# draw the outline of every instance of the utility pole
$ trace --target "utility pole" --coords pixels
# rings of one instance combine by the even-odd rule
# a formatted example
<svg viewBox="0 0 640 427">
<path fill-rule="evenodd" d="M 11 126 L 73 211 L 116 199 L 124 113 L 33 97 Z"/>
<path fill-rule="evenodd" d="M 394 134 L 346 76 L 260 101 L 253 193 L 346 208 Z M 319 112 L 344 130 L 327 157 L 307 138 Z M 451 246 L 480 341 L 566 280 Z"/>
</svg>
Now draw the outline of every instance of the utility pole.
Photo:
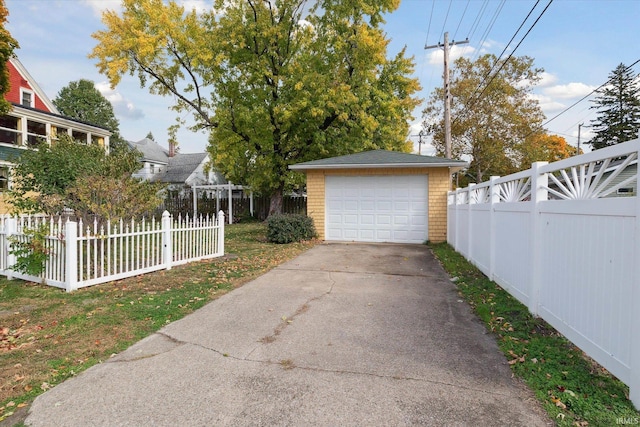
<svg viewBox="0 0 640 427">
<path fill-rule="evenodd" d="M 578 124 L 578 130 L 577 147 L 577 151 L 576 155 L 580 155 L 580 144 L 581 138 L 580 140 L 581 132 L 581 128 L 583 125 L 583 123 L 579 123 L 581 124 Z"/>
<path fill-rule="evenodd" d="M 418 142 L 419 146 L 419 155 L 421 155 L 421 147 L 424 142 L 423 140 L 424 132 L 423 130 L 420 130 L 419 135 L 418 133 L 419 138 Z"/>
<path fill-rule="evenodd" d="M 444 47 L 444 71 L 443 75 L 444 79 L 444 111 L 445 133 L 445 157 L 450 160 L 451 156 L 451 128 L 450 105 L 449 65 L 449 46 L 469 43 L 468 38 L 460 42 L 453 41 L 449 44 L 448 37 L 448 32 L 444 32 L 444 44 L 439 43 L 435 45 L 425 46 L 425 49 L 439 48 Z"/>
</svg>

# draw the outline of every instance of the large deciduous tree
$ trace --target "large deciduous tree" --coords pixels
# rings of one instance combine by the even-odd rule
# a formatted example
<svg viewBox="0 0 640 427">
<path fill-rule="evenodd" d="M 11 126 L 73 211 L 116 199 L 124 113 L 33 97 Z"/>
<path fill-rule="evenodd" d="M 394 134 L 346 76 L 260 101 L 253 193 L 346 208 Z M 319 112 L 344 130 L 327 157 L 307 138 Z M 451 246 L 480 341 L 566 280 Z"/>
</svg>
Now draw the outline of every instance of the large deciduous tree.
<svg viewBox="0 0 640 427">
<path fill-rule="evenodd" d="M 542 132 L 538 132 L 526 137 L 519 145 L 516 150 L 520 153 L 519 169 L 528 169 L 532 163 L 540 161 L 553 162 L 561 160 L 578 154 L 582 154 L 582 149 L 579 153 L 576 148 L 568 144 L 563 137 L 556 135 L 550 135 Z"/>
<path fill-rule="evenodd" d="M 9 74 L 6 64 L 14 54 L 14 50 L 19 47 L 18 43 L 11 35 L 5 27 L 9 13 L 4 0 L 0 0 L 0 114 L 6 114 L 11 108 L 11 104 L 7 101 L 3 95 L 7 93 L 10 89 Z"/>
<path fill-rule="evenodd" d="M 640 130 L 640 77 L 633 74 L 633 70 L 620 63 L 613 72 L 609 75 L 610 79 L 607 85 L 598 91 L 598 95 L 594 100 L 591 108 L 597 110 L 597 118 L 591 121 L 595 135 L 589 142 L 595 150 L 637 138 Z"/>
<path fill-rule="evenodd" d="M 539 131 L 544 115 L 537 101 L 530 96 L 533 87 L 539 80 L 543 69 L 533 68 L 533 59 L 526 57 L 512 57 L 505 62 L 496 63 L 498 58 L 491 54 L 487 54 L 473 61 L 463 57 L 456 60 L 451 70 L 450 83 L 452 157 L 460 159 L 470 159 L 469 173 L 478 183 L 493 175 L 506 175 L 517 170 L 522 159 L 521 144 L 527 136 Z M 445 153 L 445 147 L 443 113 L 444 105 L 444 88 L 436 88 L 432 93 L 423 112 L 423 128 L 432 136 L 434 145 L 438 153 Z"/>
<path fill-rule="evenodd" d="M 119 122 L 116 117 L 112 105 L 100 92 L 95 86 L 94 82 L 84 79 L 79 80 L 71 82 L 65 87 L 60 90 L 53 102 L 61 114 L 81 121 L 103 127 L 112 132 L 110 139 L 110 148 L 120 147 L 126 143 L 119 133 Z"/>
<path fill-rule="evenodd" d="M 347 2 L 335 0 L 217 0 L 213 9 L 202 13 L 186 12 L 173 1 L 166 3 L 161 0 L 124 0 L 122 15 L 107 11 L 102 17 L 107 29 L 93 34 L 99 42 L 91 56 L 98 59 L 98 67 L 115 86 L 125 73 L 137 74 L 142 85 L 148 85 L 151 93 L 174 96 L 174 110 L 195 112 L 196 127 L 210 129 L 209 149 L 215 167 L 233 181 L 249 185 L 257 191 L 271 196 L 270 214 L 281 211 L 282 194 L 301 178 L 287 169 L 293 163 L 377 148 L 407 150 L 408 119 L 419 102 L 414 96 L 420 85 L 411 77 L 414 63 L 401 52 L 390 58 L 386 57 L 388 41 L 381 27 L 383 15 L 398 8 L 399 0 L 354 0 Z"/>
</svg>

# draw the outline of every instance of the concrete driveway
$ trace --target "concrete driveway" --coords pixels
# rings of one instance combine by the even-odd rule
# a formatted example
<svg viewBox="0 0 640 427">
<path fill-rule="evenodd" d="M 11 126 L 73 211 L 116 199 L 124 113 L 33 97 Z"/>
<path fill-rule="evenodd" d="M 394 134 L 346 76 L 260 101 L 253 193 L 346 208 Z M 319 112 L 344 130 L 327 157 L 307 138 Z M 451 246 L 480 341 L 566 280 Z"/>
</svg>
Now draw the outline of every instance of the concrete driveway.
<svg viewBox="0 0 640 427">
<path fill-rule="evenodd" d="M 94 367 L 36 398 L 25 424 L 35 426 L 396 426 L 408 425 L 541 426 L 552 424 L 536 403 L 530 391 L 514 379 L 495 342 L 458 296 L 453 285 L 426 246 L 416 245 L 350 244 L 324 244 L 316 247 L 143 340 L 103 364 Z"/>
</svg>

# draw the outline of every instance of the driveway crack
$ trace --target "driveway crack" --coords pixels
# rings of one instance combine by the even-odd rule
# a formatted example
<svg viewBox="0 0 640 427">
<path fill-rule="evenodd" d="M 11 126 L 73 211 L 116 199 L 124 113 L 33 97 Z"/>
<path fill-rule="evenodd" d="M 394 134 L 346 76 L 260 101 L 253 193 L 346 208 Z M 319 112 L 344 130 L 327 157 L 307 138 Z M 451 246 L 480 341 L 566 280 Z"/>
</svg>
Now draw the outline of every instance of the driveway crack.
<svg viewBox="0 0 640 427">
<path fill-rule="evenodd" d="M 263 344 L 268 344 L 274 342 L 277 338 L 285 329 L 289 325 L 293 323 L 294 319 L 306 312 L 310 308 L 310 304 L 321 299 L 332 292 L 336 282 L 329 271 L 328 275 L 331 282 L 329 289 L 325 292 L 309 299 L 305 302 L 289 317 L 285 316 L 282 317 L 282 321 L 277 325 L 271 334 L 261 338 L 259 342 Z M 248 354 L 250 355 L 255 349 Z"/>
</svg>

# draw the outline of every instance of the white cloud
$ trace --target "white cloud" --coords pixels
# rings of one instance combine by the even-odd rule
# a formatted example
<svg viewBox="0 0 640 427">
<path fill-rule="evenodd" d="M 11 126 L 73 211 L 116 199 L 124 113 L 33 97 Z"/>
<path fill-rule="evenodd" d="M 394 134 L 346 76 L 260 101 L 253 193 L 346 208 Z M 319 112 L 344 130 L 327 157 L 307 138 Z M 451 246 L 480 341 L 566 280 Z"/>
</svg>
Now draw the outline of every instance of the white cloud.
<svg viewBox="0 0 640 427">
<path fill-rule="evenodd" d="M 115 114 L 120 117 L 131 120 L 138 120 L 144 118 L 145 116 L 143 111 L 135 106 L 132 102 L 124 98 L 121 93 L 111 88 L 108 82 L 100 82 L 95 84 L 96 89 L 112 104 Z"/>
<path fill-rule="evenodd" d="M 540 87 L 548 87 L 553 85 L 557 82 L 558 78 L 557 76 L 547 72 L 542 72 L 540 76 L 541 78 L 537 86 Z"/>
<path fill-rule="evenodd" d="M 529 96 L 533 99 L 537 100 L 542 110 L 547 114 L 560 111 L 566 107 L 566 105 L 558 101 L 554 98 L 543 94 L 530 94 Z"/>
<path fill-rule="evenodd" d="M 195 9 L 197 13 L 201 13 L 210 10 L 212 7 L 212 2 L 205 0 L 181 0 L 180 3 L 184 8 L 187 13 Z"/>
<path fill-rule="evenodd" d="M 111 10 L 120 11 L 122 5 L 121 0 L 82 0 L 82 3 L 90 7 L 93 11 L 95 16 L 101 17 L 103 12 L 108 9 Z"/>
<path fill-rule="evenodd" d="M 579 98 L 589 94 L 597 87 L 593 86 L 587 85 L 583 83 L 577 83 L 573 82 L 565 85 L 557 85 L 545 88 L 543 91 L 544 94 L 555 98 L 566 99 Z"/>
<path fill-rule="evenodd" d="M 450 48 L 449 52 L 449 56 L 450 64 L 457 59 L 463 56 L 469 56 L 473 55 L 476 50 L 472 47 L 468 45 L 455 45 Z M 429 57 L 429 64 L 435 64 L 439 65 L 443 64 L 444 58 L 444 53 L 443 48 L 434 48 Z"/>
</svg>

